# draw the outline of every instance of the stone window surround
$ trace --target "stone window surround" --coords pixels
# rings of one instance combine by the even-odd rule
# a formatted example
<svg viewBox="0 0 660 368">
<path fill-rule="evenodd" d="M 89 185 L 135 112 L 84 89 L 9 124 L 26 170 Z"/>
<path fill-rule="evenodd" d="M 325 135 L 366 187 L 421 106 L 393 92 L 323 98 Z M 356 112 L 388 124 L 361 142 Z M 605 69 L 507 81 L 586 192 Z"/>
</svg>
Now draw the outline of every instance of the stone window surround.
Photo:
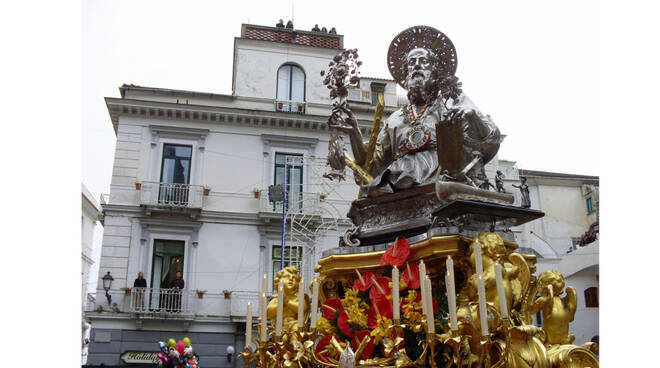
<svg viewBox="0 0 660 368">
<path fill-rule="evenodd" d="M 306 159 L 315 154 L 318 143 L 318 138 L 312 138 L 280 135 L 262 134 L 261 136 L 263 144 L 263 152 L 262 185 L 264 189 L 273 184 L 275 175 L 274 170 L 274 165 L 275 153 L 280 153 L 303 154 L 303 165 L 307 163 Z M 309 170 L 303 169 L 303 185 L 310 182 Z"/>
<path fill-rule="evenodd" d="M 209 129 L 201 129 L 155 125 L 149 125 L 149 129 L 151 133 L 151 141 L 149 181 L 159 182 L 164 144 L 191 145 L 192 149 L 189 185 L 204 185 L 203 178 L 202 165 L 206 139 L 209 133 Z"/>
<path fill-rule="evenodd" d="M 139 271 L 143 272 L 146 279 L 151 282 L 152 263 L 153 248 L 155 239 L 174 240 L 179 240 L 184 241 L 184 254 L 183 277 L 186 283 L 186 289 L 194 289 L 195 283 L 195 275 L 199 230 L 203 223 L 199 222 L 189 221 L 155 220 L 157 219 L 139 218 L 140 238 L 137 257 L 132 256 L 131 259 L 137 259 L 137 263 L 129 270 L 129 276 L 127 282 L 132 286 L 130 282 L 132 273 L 136 276 Z M 154 287 L 150 283 L 149 287 Z"/>
</svg>

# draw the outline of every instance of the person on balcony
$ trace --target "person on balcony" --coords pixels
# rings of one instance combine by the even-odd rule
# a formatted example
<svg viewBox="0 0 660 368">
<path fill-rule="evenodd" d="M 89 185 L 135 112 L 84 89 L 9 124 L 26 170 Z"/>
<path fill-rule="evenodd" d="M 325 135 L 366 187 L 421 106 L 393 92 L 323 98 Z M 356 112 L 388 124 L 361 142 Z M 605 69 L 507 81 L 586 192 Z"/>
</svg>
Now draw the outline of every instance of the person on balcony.
<svg viewBox="0 0 660 368">
<path fill-rule="evenodd" d="M 138 272 L 138 276 L 135 280 L 133 285 L 135 296 L 135 308 L 140 310 L 144 310 L 144 297 L 145 289 L 147 286 L 146 280 L 143 276 L 143 272 Z"/>
<path fill-rule="evenodd" d="M 181 290 L 183 290 L 185 286 L 185 283 L 182 277 L 181 271 L 176 271 L 176 278 L 171 282 L 170 287 L 173 290 L 172 295 L 172 306 L 174 312 L 181 312 Z"/>
<path fill-rule="evenodd" d="M 284 19 L 280 19 L 278 23 L 276 25 L 277 28 L 285 28 L 285 26 L 283 20 Z"/>
<path fill-rule="evenodd" d="M 332 27 L 329 32 L 329 34 L 337 34 L 336 28 L 334 27 Z"/>
<path fill-rule="evenodd" d="M 293 29 L 294 28 L 293 23 L 290 19 L 287 23 L 285 28 L 289 29 Z"/>
<path fill-rule="evenodd" d="M 314 28 L 311 29 L 311 31 L 315 32 L 319 32 L 321 31 L 318 25 L 319 24 L 315 24 Z"/>
</svg>

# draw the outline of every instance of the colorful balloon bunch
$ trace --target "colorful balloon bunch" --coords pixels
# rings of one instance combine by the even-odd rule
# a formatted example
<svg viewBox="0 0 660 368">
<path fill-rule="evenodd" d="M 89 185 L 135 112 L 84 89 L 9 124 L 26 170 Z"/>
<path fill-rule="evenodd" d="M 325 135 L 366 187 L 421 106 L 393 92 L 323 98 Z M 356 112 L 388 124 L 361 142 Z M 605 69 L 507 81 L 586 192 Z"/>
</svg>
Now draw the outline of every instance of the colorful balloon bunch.
<svg viewBox="0 0 660 368">
<path fill-rule="evenodd" d="M 158 343 L 160 350 L 158 354 L 159 359 L 158 364 L 158 368 L 199 368 L 197 358 L 191 345 L 191 341 L 187 336 L 182 340 L 177 341 L 172 338 L 169 339 L 167 343 L 160 341 Z"/>
</svg>

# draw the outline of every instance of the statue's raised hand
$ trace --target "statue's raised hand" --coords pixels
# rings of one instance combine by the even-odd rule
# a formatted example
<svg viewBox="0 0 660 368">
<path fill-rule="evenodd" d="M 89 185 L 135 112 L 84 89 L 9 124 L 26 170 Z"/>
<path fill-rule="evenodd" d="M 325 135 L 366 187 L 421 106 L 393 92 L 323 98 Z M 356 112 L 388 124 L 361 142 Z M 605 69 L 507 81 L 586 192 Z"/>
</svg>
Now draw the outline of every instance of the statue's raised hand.
<svg viewBox="0 0 660 368">
<path fill-rule="evenodd" d="M 336 129 L 350 136 L 354 135 L 356 131 L 359 131 L 357 120 L 350 109 L 344 105 L 338 105 L 333 108 L 332 113 L 328 121 L 329 127 Z"/>
</svg>

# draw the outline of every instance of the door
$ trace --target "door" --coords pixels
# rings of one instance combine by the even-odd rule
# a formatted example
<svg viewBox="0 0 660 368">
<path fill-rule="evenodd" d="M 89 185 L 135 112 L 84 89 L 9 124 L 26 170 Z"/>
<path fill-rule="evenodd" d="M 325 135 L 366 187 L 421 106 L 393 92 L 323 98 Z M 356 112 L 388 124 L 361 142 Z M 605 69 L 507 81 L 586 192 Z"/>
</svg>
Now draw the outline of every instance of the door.
<svg viewBox="0 0 660 368">
<path fill-rule="evenodd" d="M 177 240 L 172 240 L 154 239 L 154 246 L 151 279 L 151 287 L 154 289 L 150 297 L 150 310 L 173 310 L 176 306 L 174 305 L 177 300 L 174 300 L 172 291 L 170 290 L 172 281 L 176 278 L 176 273 L 179 272 L 183 273 L 185 242 Z"/>
</svg>

